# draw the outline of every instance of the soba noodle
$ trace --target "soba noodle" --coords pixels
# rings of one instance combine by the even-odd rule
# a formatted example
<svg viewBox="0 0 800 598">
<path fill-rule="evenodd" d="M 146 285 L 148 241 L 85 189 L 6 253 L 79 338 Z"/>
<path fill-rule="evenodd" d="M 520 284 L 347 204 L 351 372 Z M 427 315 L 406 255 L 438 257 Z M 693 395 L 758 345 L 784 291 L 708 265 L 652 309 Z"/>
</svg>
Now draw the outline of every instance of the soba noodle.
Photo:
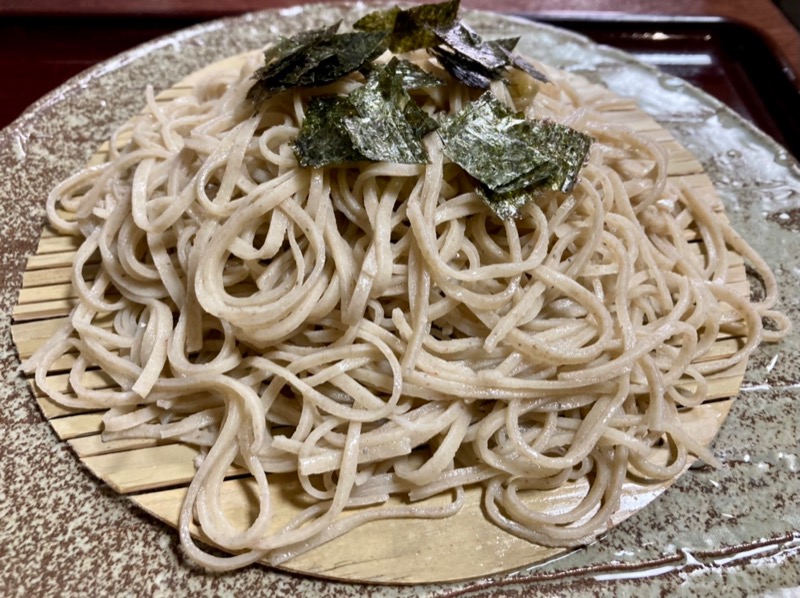
<svg viewBox="0 0 800 598">
<path fill-rule="evenodd" d="M 649 480 L 669 480 L 683 471 L 691 454 L 714 464 L 715 458 L 680 427 L 678 410 L 700 404 L 707 394 L 707 376 L 745 359 L 760 341 L 781 338 L 790 323 L 773 310 L 777 288 L 767 265 L 693 190 L 668 179 L 666 152 L 653 140 L 603 119 L 618 100 L 609 94 L 581 95 L 564 74 L 548 71 L 553 80 L 536 92 L 521 72 L 492 90 L 504 103 L 531 116 L 556 119 L 597 139 L 573 193 L 542 192 L 517 221 L 495 219 L 462 170 L 444 159 L 437 134 L 425 138 L 430 165 L 371 163 L 324 169 L 300 169 L 291 148 L 312 91 L 275 95 L 255 116 L 244 98 L 259 56 L 252 57 L 241 70 L 216 71 L 185 96 L 159 102 L 148 88 L 146 111 L 113 133 L 107 162 L 87 168 L 55 187 L 47 202 L 48 219 L 59 232 L 84 235 L 71 277 L 79 298 L 66 326 L 24 365 L 49 397 L 66 406 L 104 410 L 104 439 L 153 438 L 188 443 L 202 449 L 180 516 L 181 543 L 198 563 L 220 571 L 262 559 L 277 564 L 368 521 L 388 517 L 447 517 L 463 506 L 465 485 L 483 484 L 486 513 L 499 527 L 533 542 L 554 546 L 576 545 L 607 529 L 628 473 Z M 227 520 L 221 505 L 221 486 L 232 465 L 251 474 L 258 489 L 259 512 L 246 530 Z M 311 506 L 290 522 L 275 522 L 270 499 L 272 475 L 293 472 Z M 456 112 L 475 97 L 465 86 L 451 84 L 413 93 L 428 113 Z M 730 289 L 731 249 L 755 267 L 765 282 L 764 300 L 752 302 Z M 537 513 L 524 498 L 567 484 L 584 484 L 584 496 L 565 511 Z M 46 374 L 64 353 L 74 353 L 69 394 L 50 387 Z M 719 334 L 741 335 L 745 339 L 730 357 L 706 360 Z M 217 558 L 196 545 L 188 532 L 196 522 L 209 540 L 237 555 Z M 85 372 L 99 367 L 115 384 L 99 389 L 83 384 Z M 450 77 L 423 53 L 409 58 L 448 81 Z M 323 90 L 341 93 L 360 83 L 356 74 Z M 438 494 L 449 500 L 434 506 L 417 502 Z M 777 323 L 777 331 L 762 328 L 764 316 Z"/>
</svg>

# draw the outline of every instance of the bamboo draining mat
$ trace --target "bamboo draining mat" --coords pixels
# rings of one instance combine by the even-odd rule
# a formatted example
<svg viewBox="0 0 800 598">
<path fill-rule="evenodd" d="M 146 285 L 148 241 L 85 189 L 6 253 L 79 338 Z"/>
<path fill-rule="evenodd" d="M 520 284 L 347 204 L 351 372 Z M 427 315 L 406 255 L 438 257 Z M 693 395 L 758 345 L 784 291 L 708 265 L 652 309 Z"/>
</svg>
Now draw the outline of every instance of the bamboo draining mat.
<svg viewBox="0 0 800 598">
<path fill-rule="evenodd" d="M 468 488 L 466 505 L 456 516 L 443 520 L 386 520 L 368 523 L 283 565 L 288 570 L 340 579 L 386 583 L 419 583 L 452 581 L 512 570 L 568 551 L 534 545 L 503 532 L 488 522 L 482 513 L 480 488 Z M 41 394 L 31 380 L 34 396 L 58 436 L 70 444 L 82 462 L 108 485 L 166 523 L 176 527 L 183 497 L 194 472 L 195 447 L 147 439 L 101 441 L 102 412 L 88 412 L 60 406 Z M 76 298 L 69 273 L 80 239 L 61 235 L 45 226 L 36 254 L 30 257 L 14 315 L 13 336 L 21 358 L 26 358 L 64 324 Z M 725 219 L 720 199 L 698 161 L 667 132 L 631 102 L 617 103 L 605 113 L 610 121 L 630 126 L 660 143 L 669 152 L 669 177 L 692 190 Z M 738 392 L 746 366 L 745 362 L 711 377 L 705 404 L 679 414 L 684 425 L 695 440 L 706 446 L 715 437 Z M 251 519 L 253 482 L 232 469 L 223 490 L 222 502 L 232 520 L 244 525 Z M 654 484 L 627 483 L 621 507 L 612 519 L 616 525 L 652 501 L 673 482 Z M 287 520 L 301 509 L 296 498 L 300 486 L 288 476 L 271 476 L 273 507 L 279 520 Z M 236 56 L 204 68 L 158 96 L 161 101 L 187 93 L 195 82 L 214 70 L 230 68 L 243 62 L 245 56 Z M 536 500 L 546 508 L 555 508 L 580 496 L 584 488 L 577 483 Z M 68 390 L 68 373 L 75 356 L 67 354 L 57 362 L 49 378 L 53 387 Z M 725 359 L 741 346 L 742 339 L 721 336 L 705 360 Z M 745 297 L 750 293 L 741 256 L 730 256 L 735 265 L 727 282 Z M 83 381 L 88 387 L 107 388 L 112 382 L 99 371 L 89 371 Z M 585 94 L 609 94 L 608 90 L 578 79 L 573 82 Z M 89 163 L 105 161 L 108 145 L 102 146 Z M 446 499 L 439 497 L 423 502 L 432 504 Z M 194 529 L 195 536 L 203 540 L 201 531 Z"/>
</svg>

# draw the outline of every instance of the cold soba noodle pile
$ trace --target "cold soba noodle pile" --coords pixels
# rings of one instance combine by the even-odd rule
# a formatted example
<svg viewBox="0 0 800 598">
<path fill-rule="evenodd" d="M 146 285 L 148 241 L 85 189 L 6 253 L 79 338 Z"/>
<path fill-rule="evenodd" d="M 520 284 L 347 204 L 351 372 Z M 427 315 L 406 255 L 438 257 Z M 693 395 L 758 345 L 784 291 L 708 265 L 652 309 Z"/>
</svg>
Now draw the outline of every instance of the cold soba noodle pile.
<svg viewBox="0 0 800 598">
<path fill-rule="evenodd" d="M 429 132 L 423 140 L 429 163 L 365 161 L 316 168 L 299 166 L 294 143 L 314 92 L 305 87 L 269 96 L 257 111 L 247 97 L 260 54 L 239 70 L 216 71 L 185 97 L 159 102 L 147 91 L 147 110 L 113 134 L 108 162 L 88 168 L 60 184 L 47 200 L 47 215 L 57 231 L 86 237 L 74 263 L 73 283 L 80 299 L 64 329 L 25 364 L 40 388 L 62 405 L 105 410 L 104 437 L 170 439 L 203 447 L 180 517 L 181 541 L 194 559 L 211 569 L 228 569 L 263 559 L 277 564 L 368 521 L 388 517 L 446 517 L 460 510 L 466 484 L 483 484 L 486 513 L 497 526 L 538 544 L 557 546 L 577 545 L 605 530 L 628 472 L 647 480 L 669 480 L 682 472 L 691 454 L 714 464 L 715 458 L 681 429 L 677 411 L 704 401 L 708 376 L 746 358 L 759 342 L 779 339 L 790 324 L 771 309 L 776 301 L 776 282 L 763 260 L 689 190 L 667 181 L 667 159 L 660 145 L 622 126 L 607 124 L 598 110 L 616 101 L 608 95 L 581 98 L 564 74 L 547 70 L 549 83 L 537 83 L 521 70 L 491 84 L 491 94 L 512 111 L 565 124 L 595 139 L 572 191 L 545 190 L 535 193 L 516 218 L 499 218 L 476 191 L 476 181 L 444 154 L 442 135 Z M 447 83 L 410 92 L 417 105 L 434 118 L 457 113 L 480 95 L 445 72 L 436 56 L 418 49 L 403 56 Z M 235 529 L 222 512 L 219 489 L 232 464 L 250 472 L 257 484 L 260 509 L 248 530 Z M 270 475 L 294 471 L 311 505 L 292 522 L 275 524 L 270 506 Z M 730 249 L 744 256 L 766 282 L 766 298 L 752 303 L 726 286 Z M 526 495 L 584 482 L 586 494 L 566 512 L 542 513 L 526 507 Z M 58 357 L 77 350 L 69 395 L 49 389 L 46 374 Z M 744 335 L 740 348 L 726 360 L 702 361 L 720 334 Z M 237 554 L 229 558 L 211 556 L 193 543 L 188 528 L 194 520 L 212 542 Z M 81 385 L 82 373 L 99 366 L 118 386 L 95 390 Z M 327 86 L 325 94 L 346 94 L 365 82 L 357 71 Z M 442 506 L 416 506 L 417 501 L 438 494 L 449 498 Z M 654 455 L 664 438 L 672 451 L 667 463 Z M 762 328 L 763 316 L 777 322 L 777 332 Z M 99 257 L 102 263 L 96 276 L 85 265 Z M 699 252 L 690 238 L 702 239 L 706 252 Z"/>
</svg>

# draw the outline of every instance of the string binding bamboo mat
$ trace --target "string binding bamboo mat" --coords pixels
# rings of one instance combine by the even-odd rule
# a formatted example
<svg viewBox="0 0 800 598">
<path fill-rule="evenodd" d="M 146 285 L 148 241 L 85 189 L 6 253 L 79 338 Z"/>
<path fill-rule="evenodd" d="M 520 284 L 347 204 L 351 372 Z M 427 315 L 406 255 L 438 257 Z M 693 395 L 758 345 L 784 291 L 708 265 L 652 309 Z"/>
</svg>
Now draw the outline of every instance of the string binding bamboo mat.
<svg viewBox="0 0 800 598">
<path fill-rule="evenodd" d="M 337 579 L 386 583 L 423 583 L 461 580 L 516 569 L 565 552 L 570 549 L 542 547 L 517 538 L 490 524 L 482 513 L 480 488 L 467 488 L 467 504 L 456 516 L 443 520 L 383 520 L 369 523 L 282 565 L 284 569 Z M 173 442 L 131 439 L 103 442 L 101 438 L 102 412 L 71 409 L 60 406 L 44 396 L 31 381 L 34 397 L 57 435 L 71 446 L 81 461 L 101 480 L 159 519 L 176 527 L 181 504 L 194 472 L 195 447 Z M 45 226 L 37 251 L 28 261 L 17 306 L 14 311 L 12 333 L 21 358 L 26 359 L 65 322 L 77 296 L 70 282 L 71 267 L 81 238 L 61 235 Z M 604 111 L 607 121 L 624 124 L 660 143 L 669 154 L 669 177 L 683 184 L 713 207 L 719 218 L 725 219 L 723 205 L 699 162 L 664 129 L 629 101 Z M 746 364 L 742 362 L 709 378 L 709 393 L 703 405 L 680 412 L 682 423 L 697 442 L 707 446 L 719 430 L 740 387 Z M 254 483 L 240 471 L 232 469 L 223 490 L 223 506 L 232 518 L 244 524 L 252 518 Z M 621 509 L 611 518 L 615 526 L 652 501 L 675 480 L 657 484 L 626 483 Z M 288 519 L 300 510 L 298 483 L 283 475 L 271 477 L 273 507 L 279 519 Z M 189 92 L 195 81 L 216 69 L 227 69 L 245 60 L 237 55 L 204 68 L 157 96 L 161 102 Z M 742 256 L 730 255 L 732 267 L 727 284 L 745 298 L 750 293 Z M 582 495 L 580 483 L 536 499 L 543 508 L 556 508 Z M 56 362 L 48 380 L 56 388 L 68 392 L 68 372 L 75 358 L 69 353 Z M 723 360 L 740 348 L 742 339 L 721 335 L 705 360 Z M 107 388 L 112 381 L 99 370 L 90 370 L 82 381 L 90 388 Z M 576 78 L 582 94 L 611 94 L 604 88 Z M 90 160 L 90 164 L 103 163 L 109 147 L 104 144 Z M 692 239 L 698 252 L 705 251 L 699 239 Z M 444 499 L 440 497 L 422 502 L 433 504 Z M 205 539 L 196 528 L 195 537 Z"/>
</svg>

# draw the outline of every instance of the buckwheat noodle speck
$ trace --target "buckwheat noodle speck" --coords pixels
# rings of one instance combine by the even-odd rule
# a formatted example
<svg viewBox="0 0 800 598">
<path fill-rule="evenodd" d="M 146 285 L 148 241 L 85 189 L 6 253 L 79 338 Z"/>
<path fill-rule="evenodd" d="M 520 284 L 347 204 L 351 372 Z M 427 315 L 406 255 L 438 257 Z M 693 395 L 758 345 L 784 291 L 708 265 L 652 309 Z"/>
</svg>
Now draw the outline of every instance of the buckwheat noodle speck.
<svg viewBox="0 0 800 598">
<path fill-rule="evenodd" d="M 425 137 L 430 165 L 367 163 L 321 169 L 300 168 L 291 148 L 312 91 L 274 95 L 256 115 L 245 98 L 259 57 L 255 55 L 244 67 L 213 72 L 185 96 L 159 102 L 148 88 L 146 111 L 113 133 L 107 162 L 87 168 L 57 186 L 46 201 L 49 220 L 60 233 L 84 236 L 71 275 L 79 299 L 65 327 L 25 362 L 40 389 L 63 406 L 104 410 L 104 439 L 149 438 L 187 443 L 202 449 L 180 516 L 180 540 L 193 559 L 212 570 L 234 569 L 260 559 L 278 564 L 373 519 L 450 517 L 464 505 L 464 486 L 482 484 L 487 517 L 508 532 L 542 545 L 571 547 L 607 529 L 628 473 L 652 481 L 675 478 L 693 455 L 715 464 L 715 458 L 682 429 L 677 412 L 705 400 L 709 376 L 745 359 L 759 342 L 779 340 L 790 328 L 787 318 L 774 310 L 776 283 L 767 265 L 692 189 L 667 178 L 667 156 L 659 144 L 602 116 L 619 100 L 609 94 L 580 94 L 567 75 L 548 70 L 553 82 L 536 88 L 518 71 L 492 91 L 511 108 L 578 128 L 596 139 L 573 193 L 542 192 L 516 220 L 497 220 L 461 169 L 444 158 L 437 134 Z M 258 512 L 245 530 L 234 526 L 222 509 L 222 483 L 233 466 L 251 474 L 257 488 Z M 423 52 L 408 57 L 450 84 L 412 93 L 429 114 L 458 112 L 472 96 Z M 309 506 L 292 520 L 277 522 L 271 502 L 272 476 L 294 474 Z M 731 251 L 744 257 L 765 282 L 764 299 L 753 302 L 730 288 Z M 555 513 L 536 510 L 526 498 L 570 484 L 582 489 L 581 499 Z M 52 388 L 46 375 L 65 353 L 74 353 L 67 394 Z M 715 341 L 724 333 L 744 337 L 732 356 L 709 360 Z M 193 543 L 190 524 L 236 556 L 216 557 Z M 98 368 L 114 383 L 104 389 L 84 385 L 84 373 Z M 326 88 L 325 93 L 343 92 L 360 83 L 356 74 Z M 434 495 L 446 498 L 434 504 L 419 502 Z M 775 322 L 774 331 L 762 327 L 762 317 Z"/>
</svg>

